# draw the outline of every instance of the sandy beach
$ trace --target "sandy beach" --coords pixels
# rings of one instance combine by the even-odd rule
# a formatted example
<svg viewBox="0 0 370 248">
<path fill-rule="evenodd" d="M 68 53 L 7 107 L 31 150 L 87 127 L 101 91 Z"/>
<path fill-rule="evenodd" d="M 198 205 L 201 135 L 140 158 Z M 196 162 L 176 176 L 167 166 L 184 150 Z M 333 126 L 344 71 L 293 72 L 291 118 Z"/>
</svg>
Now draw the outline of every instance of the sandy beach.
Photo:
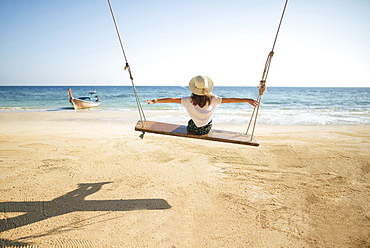
<svg viewBox="0 0 370 248">
<path fill-rule="evenodd" d="M 257 148 L 247 146 L 151 134 L 147 133 L 142 141 L 139 137 L 140 133 L 134 131 L 137 115 L 128 113 L 88 111 L 52 111 L 48 112 L 0 112 L 0 166 L 1 170 L 0 201 L 0 244 L 4 247 L 229 247 L 370 247 L 370 125 L 275 126 L 257 125 L 256 136 L 261 145 Z M 226 125 L 218 127 L 243 132 L 247 127 Z"/>
</svg>

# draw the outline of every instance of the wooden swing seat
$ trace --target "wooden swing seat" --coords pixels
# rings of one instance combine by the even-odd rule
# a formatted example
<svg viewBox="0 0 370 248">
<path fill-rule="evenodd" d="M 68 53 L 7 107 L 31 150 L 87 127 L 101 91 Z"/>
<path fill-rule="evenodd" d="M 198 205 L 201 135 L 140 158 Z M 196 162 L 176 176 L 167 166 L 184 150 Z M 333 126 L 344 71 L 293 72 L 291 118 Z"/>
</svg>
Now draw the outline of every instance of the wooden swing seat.
<svg viewBox="0 0 370 248">
<path fill-rule="evenodd" d="M 191 134 L 187 132 L 187 126 L 183 125 L 172 124 L 159 122 L 149 121 L 143 122 L 139 120 L 136 125 L 135 130 L 144 132 L 161 134 L 164 135 L 178 136 L 183 137 L 201 139 L 222 142 L 253 146 L 258 147 L 259 145 L 256 140 L 249 135 L 242 133 L 237 132 L 229 131 L 218 130 L 212 129 L 209 134 L 203 135 L 199 135 Z"/>
</svg>

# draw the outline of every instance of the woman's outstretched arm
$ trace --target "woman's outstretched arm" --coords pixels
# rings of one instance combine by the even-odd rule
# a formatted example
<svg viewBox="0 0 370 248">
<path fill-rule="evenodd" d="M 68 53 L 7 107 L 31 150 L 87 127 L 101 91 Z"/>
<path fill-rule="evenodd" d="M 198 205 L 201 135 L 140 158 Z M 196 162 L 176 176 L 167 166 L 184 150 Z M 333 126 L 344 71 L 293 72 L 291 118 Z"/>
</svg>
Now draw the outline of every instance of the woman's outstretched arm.
<svg viewBox="0 0 370 248">
<path fill-rule="evenodd" d="M 181 103 L 181 98 L 158 98 L 160 99 L 147 100 L 145 101 L 149 104 L 162 103 Z"/>
<path fill-rule="evenodd" d="M 245 98 L 226 98 L 222 97 L 222 103 L 245 103 L 245 102 L 250 104 L 251 105 L 255 107 L 259 105 L 259 102 L 253 99 Z"/>
</svg>

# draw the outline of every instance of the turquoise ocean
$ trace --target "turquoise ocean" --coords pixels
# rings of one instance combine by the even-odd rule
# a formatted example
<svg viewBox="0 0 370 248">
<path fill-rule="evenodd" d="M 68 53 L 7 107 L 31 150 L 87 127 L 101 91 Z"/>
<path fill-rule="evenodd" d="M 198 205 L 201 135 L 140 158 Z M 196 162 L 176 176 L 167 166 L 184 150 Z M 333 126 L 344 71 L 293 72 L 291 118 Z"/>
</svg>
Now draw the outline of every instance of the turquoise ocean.
<svg viewBox="0 0 370 248">
<path fill-rule="evenodd" d="M 341 124 L 349 125 L 358 124 L 370 124 L 370 88 L 294 87 L 269 87 L 262 98 L 258 120 L 258 124 L 275 125 L 318 125 Z M 93 109 L 77 111 L 116 112 L 123 118 L 127 112 L 137 112 L 137 107 L 133 90 L 131 86 L 0 86 L 0 112 L 16 112 L 75 111 L 69 101 L 67 89 L 72 89 L 74 97 L 86 96 L 89 91 L 97 91 L 101 101 L 101 106 Z M 162 117 L 162 121 L 170 121 L 181 113 L 186 113 L 181 104 L 164 104 L 146 105 L 145 99 L 168 97 L 182 97 L 190 95 L 187 87 L 175 86 L 136 86 L 144 112 L 157 113 Z M 244 124 L 249 121 L 252 109 L 249 104 L 223 104 L 216 110 L 214 121 L 233 124 Z M 213 93 L 223 97 L 238 97 L 257 98 L 259 90 L 255 87 L 243 87 L 219 86 L 214 89 Z"/>
</svg>

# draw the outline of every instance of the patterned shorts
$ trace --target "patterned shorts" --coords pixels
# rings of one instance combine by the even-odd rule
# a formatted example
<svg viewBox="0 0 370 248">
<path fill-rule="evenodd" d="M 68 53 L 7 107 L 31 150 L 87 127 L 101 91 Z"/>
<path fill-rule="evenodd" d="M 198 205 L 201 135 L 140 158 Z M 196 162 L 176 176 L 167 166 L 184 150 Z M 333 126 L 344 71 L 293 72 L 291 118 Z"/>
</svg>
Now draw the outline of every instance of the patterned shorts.
<svg viewBox="0 0 370 248">
<path fill-rule="evenodd" d="M 209 133 L 212 127 L 212 120 L 206 125 L 201 127 L 197 127 L 192 119 L 190 119 L 188 123 L 187 130 L 191 133 L 198 135 L 202 135 L 207 134 Z"/>
</svg>

